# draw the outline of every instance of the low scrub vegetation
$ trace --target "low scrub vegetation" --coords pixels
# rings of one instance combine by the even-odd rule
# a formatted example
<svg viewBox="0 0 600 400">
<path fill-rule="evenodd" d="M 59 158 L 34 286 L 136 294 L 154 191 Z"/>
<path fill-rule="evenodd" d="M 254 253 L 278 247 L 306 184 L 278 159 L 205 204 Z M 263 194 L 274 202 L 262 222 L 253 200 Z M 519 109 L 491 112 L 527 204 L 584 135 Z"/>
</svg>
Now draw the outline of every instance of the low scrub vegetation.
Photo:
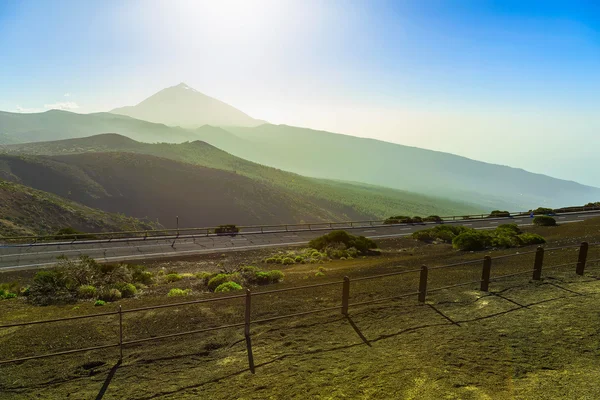
<svg viewBox="0 0 600 400">
<path fill-rule="evenodd" d="M 153 282 L 153 275 L 142 266 L 121 264 L 100 264 L 86 256 L 81 256 L 77 262 L 62 257 L 57 267 L 37 272 L 27 293 L 30 301 L 34 304 L 43 305 L 74 302 L 79 299 L 86 300 L 98 299 L 107 302 L 135 296 L 138 292 L 138 287 Z"/>
<path fill-rule="evenodd" d="M 375 249 L 379 246 L 373 241 L 363 236 L 354 236 L 342 230 L 338 230 L 309 241 L 309 247 L 321 251 L 325 251 L 331 248 L 344 249 L 346 250 L 354 248 L 359 255 L 368 254 L 370 250 Z"/>
<path fill-rule="evenodd" d="M 169 291 L 168 296 L 169 297 L 175 297 L 186 296 L 190 294 L 191 293 L 191 289 L 185 289 L 173 288 Z"/>
<path fill-rule="evenodd" d="M 231 224 L 227 225 L 220 225 L 216 228 L 215 229 L 215 233 L 218 235 L 230 235 L 234 236 L 239 232 L 239 228 L 235 225 Z"/>
<path fill-rule="evenodd" d="M 555 219 L 549 216 L 544 215 L 541 215 L 534 217 L 533 222 L 534 225 L 541 226 L 556 226 L 557 224 Z"/>
<path fill-rule="evenodd" d="M 545 239 L 540 235 L 528 233 L 523 233 L 516 224 L 504 224 L 491 231 L 476 230 L 461 226 L 451 226 L 445 225 L 426 230 L 413 233 L 412 237 L 418 240 L 430 242 L 438 242 L 451 243 L 455 249 L 465 251 L 474 251 L 483 250 L 489 248 L 507 248 L 546 243 Z"/>
</svg>

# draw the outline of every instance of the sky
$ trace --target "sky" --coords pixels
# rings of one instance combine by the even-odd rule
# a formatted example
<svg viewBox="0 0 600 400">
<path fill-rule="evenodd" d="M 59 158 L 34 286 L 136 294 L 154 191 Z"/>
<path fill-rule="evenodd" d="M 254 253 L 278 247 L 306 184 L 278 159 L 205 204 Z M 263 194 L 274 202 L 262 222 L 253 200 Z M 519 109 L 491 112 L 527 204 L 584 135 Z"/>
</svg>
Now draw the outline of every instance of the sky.
<svg viewBox="0 0 600 400">
<path fill-rule="evenodd" d="M 344 1 L 336 0 L 186 1 L 182 0 L 26 1 L 0 1 L 0 110 L 15 112 L 39 112 L 55 107 L 85 114 L 135 104 L 163 88 L 183 82 L 208 95 L 224 101 L 254 117 L 274 123 L 308 127 L 447 152 L 600 186 L 600 160 L 595 160 L 600 146 L 600 1 L 488 1 L 484 0 Z"/>
</svg>

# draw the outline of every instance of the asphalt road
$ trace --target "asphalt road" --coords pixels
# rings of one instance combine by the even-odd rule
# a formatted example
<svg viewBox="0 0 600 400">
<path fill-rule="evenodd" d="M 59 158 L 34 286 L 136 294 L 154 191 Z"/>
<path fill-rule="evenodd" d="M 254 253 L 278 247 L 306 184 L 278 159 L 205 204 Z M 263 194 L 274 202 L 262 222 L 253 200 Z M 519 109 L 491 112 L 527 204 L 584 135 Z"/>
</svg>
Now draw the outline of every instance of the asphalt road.
<svg viewBox="0 0 600 400">
<path fill-rule="evenodd" d="M 182 235 L 177 238 L 167 237 L 147 239 L 123 239 L 68 242 L 25 244 L 0 244 L 0 271 L 4 270 L 47 267 L 55 264 L 58 256 L 64 255 L 70 258 L 76 258 L 81 255 L 87 255 L 99 261 L 106 262 L 128 261 L 144 259 L 154 259 L 208 253 L 221 253 L 229 251 L 254 249 L 283 246 L 302 245 L 314 238 L 326 233 L 332 229 L 324 226 L 323 228 L 288 231 L 283 230 L 247 233 L 243 232 L 234 237 L 210 235 Z M 435 223 L 417 224 L 381 225 L 376 226 L 366 225 L 336 225 L 334 229 L 343 229 L 353 234 L 365 236 L 374 239 L 407 236 L 416 231 L 433 227 Z M 532 219 L 527 217 L 504 218 L 445 221 L 444 224 L 462 225 L 477 229 L 493 229 L 501 223 L 515 223 L 522 226 L 532 225 Z M 559 224 L 577 222 L 600 215 L 600 211 L 586 211 L 555 216 Z"/>
</svg>

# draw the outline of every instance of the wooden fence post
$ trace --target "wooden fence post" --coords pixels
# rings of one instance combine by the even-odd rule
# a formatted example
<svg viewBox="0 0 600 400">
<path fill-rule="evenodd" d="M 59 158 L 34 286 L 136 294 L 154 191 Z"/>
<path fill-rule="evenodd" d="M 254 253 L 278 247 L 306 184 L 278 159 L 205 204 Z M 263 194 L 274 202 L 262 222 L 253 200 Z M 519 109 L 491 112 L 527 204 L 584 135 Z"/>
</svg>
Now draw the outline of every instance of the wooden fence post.
<svg viewBox="0 0 600 400">
<path fill-rule="evenodd" d="M 342 306 L 341 313 L 346 316 L 348 315 L 349 295 L 350 286 L 350 282 L 349 278 L 345 275 L 343 283 L 342 298 Z"/>
<path fill-rule="evenodd" d="M 255 374 L 255 369 L 253 357 L 251 339 L 250 332 L 251 310 L 251 293 L 250 289 L 246 289 L 245 308 L 245 336 L 247 348 L 248 356 L 249 368 L 251 373 Z"/>
<path fill-rule="evenodd" d="M 489 281 L 490 277 L 491 267 L 492 260 L 490 256 L 485 256 L 484 258 L 481 281 L 480 290 L 481 291 L 487 292 L 489 288 Z"/>
<path fill-rule="evenodd" d="M 587 257 L 588 249 L 588 243 L 586 242 L 582 242 L 580 248 L 578 256 L 578 260 L 576 269 L 576 273 L 579 275 L 583 275 L 585 269 Z"/>
<path fill-rule="evenodd" d="M 535 256 L 535 258 L 533 276 L 533 280 L 540 280 L 541 278 L 542 269 L 544 256 L 544 250 L 542 247 L 538 247 Z"/>
<path fill-rule="evenodd" d="M 122 313 L 122 307 L 120 304 L 118 309 L 119 315 L 119 340 L 120 354 L 119 361 L 122 362 L 123 358 L 123 332 Z"/>
<path fill-rule="evenodd" d="M 424 264 L 421 268 L 419 286 L 419 290 L 418 301 L 422 303 L 424 303 L 425 302 L 427 289 L 428 269 Z"/>
</svg>

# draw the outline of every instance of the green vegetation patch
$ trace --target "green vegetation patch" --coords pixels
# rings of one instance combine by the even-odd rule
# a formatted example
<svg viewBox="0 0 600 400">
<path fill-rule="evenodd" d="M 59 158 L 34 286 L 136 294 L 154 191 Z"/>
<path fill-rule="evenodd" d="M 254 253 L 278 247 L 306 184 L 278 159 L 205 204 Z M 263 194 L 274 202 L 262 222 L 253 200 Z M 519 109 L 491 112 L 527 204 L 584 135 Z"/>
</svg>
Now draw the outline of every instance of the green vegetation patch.
<svg viewBox="0 0 600 400">
<path fill-rule="evenodd" d="M 377 244 L 373 241 L 363 236 L 354 236 L 342 230 L 337 230 L 312 240 L 309 243 L 309 247 L 322 251 L 332 247 L 337 248 L 342 246 L 346 249 L 354 248 L 360 254 L 368 254 L 370 250 L 378 248 Z"/>
<path fill-rule="evenodd" d="M 544 215 L 541 215 L 534 217 L 533 222 L 534 225 L 541 226 L 556 226 L 557 224 L 555 219 L 549 216 Z"/>
<path fill-rule="evenodd" d="M 462 226 L 456 226 L 444 225 L 413 233 L 412 237 L 417 240 L 429 242 L 440 242 L 451 243 L 455 249 L 466 251 L 477 251 L 489 248 L 507 248 L 546 243 L 545 239 L 540 235 L 528 233 L 523 233 L 516 224 L 504 224 L 499 226 L 493 231 L 476 230 Z"/>
</svg>

